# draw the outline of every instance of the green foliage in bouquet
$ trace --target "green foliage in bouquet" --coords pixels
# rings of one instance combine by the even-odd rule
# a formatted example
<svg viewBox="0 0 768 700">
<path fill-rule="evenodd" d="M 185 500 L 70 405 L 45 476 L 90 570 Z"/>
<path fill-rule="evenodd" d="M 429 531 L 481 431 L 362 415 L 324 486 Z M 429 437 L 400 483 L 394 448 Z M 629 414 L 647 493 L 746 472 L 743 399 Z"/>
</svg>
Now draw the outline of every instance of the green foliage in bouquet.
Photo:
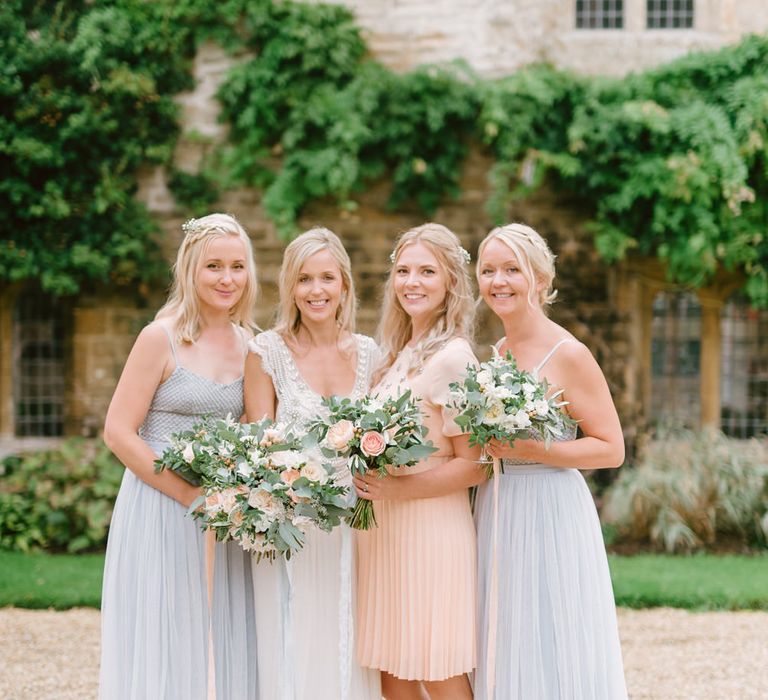
<svg viewBox="0 0 768 700">
<path fill-rule="evenodd" d="M 389 474 L 389 468 L 411 466 L 435 452 L 436 448 L 425 437 L 427 433 L 417 402 L 409 389 L 399 396 L 382 400 L 374 396 L 367 396 L 357 400 L 332 396 L 322 401 L 328 415 L 319 418 L 310 424 L 309 430 L 316 438 L 323 454 L 331 458 L 344 458 L 352 475 L 363 475 L 373 469 L 381 479 Z M 367 530 L 376 525 L 373 503 L 364 499 L 359 499 L 351 516 L 348 520 L 352 528 Z"/>
<path fill-rule="evenodd" d="M 211 529 L 219 540 L 236 540 L 245 550 L 273 562 L 278 555 L 289 559 L 303 547 L 308 529 L 313 528 L 330 531 L 351 513 L 347 507 L 347 488 L 336 482 L 332 466 L 323 461 L 313 435 L 297 433 L 293 428 L 267 420 L 242 424 L 228 417 L 224 419 L 207 418 L 196 423 L 191 430 L 172 435 L 172 444 L 155 463 L 158 471 L 168 468 L 189 481 L 202 487 L 203 495 L 191 505 L 190 511 L 204 529 Z"/>
<path fill-rule="evenodd" d="M 105 544 L 113 506 L 124 471 L 123 467 L 101 442 L 73 439 L 66 442 L 58 449 L 7 457 L 0 465 L 0 548 L 26 552 L 40 550 L 72 553 L 102 548 Z"/>
<path fill-rule="evenodd" d="M 513 445 L 517 439 L 533 439 L 543 441 L 548 449 L 552 441 L 564 437 L 565 433 L 576 425 L 576 421 L 561 409 L 568 403 L 559 400 L 563 390 L 552 392 L 547 379 L 539 380 L 529 372 L 519 369 L 512 355 L 509 351 L 502 357 L 494 346 L 492 358 L 479 366 L 467 365 L 464 380 L 450 383 L 451 405 L 459 411 L 454 420 L 464 432 L 470 434 L 470 444 L 484 447 L 493 439 Z M 493 463 L 488 465 L 487 474 L 490 479 L 493 474 Z"/>
<path fill-rule="evenodd" d="M 670 436 L 653 440 L 643 448 L 636 466 L 624 469 L 606 494 L 602 515 L 603 521 L 615 528 L 617 542 L 636 542 L 648 544 L 671 553 L 703 550 L 730 542 L 742 547 L 765 547 L 768 542 L 768 446 L 756 440 L 745 441 L 728 438 L 716 431 L 693 432 L 683 431 Z"/>
</svg>

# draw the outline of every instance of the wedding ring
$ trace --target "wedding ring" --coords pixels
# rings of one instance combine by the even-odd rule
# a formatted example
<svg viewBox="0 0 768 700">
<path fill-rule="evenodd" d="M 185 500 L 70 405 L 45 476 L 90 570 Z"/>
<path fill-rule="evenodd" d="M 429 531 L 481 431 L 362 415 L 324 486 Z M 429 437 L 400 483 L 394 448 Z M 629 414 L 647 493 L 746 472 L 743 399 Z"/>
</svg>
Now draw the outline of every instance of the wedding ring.
<svg viewBox="0 0 768 700">
<path fill-rule="evenodd" d="M 363 491 L 367 493 L 368 492 L 368 488 L 367 485 L 363 485 L 362 490 L 363 488 Z"/>
</svg>

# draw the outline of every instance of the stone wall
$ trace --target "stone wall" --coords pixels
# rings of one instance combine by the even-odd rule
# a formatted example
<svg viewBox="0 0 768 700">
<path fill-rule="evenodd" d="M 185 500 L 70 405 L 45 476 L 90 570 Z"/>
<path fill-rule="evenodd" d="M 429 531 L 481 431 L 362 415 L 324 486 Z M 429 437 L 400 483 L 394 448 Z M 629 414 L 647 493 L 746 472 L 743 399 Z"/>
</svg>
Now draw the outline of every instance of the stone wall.
<svg viewBox="0 0 768 700">
<path fill-rule="evenodd" d="M 624 28 L 616 30 L 587 30 L 575 28 L 575 0 L 386 0 L 329 0 L 350 7 L 365 31 L 367 40 L 376 58 L 398 71 L 410 69 L 420 64 L 463 59 L 484 75 L 503 75 L 531 62 L 544 61 L 585 74 L 621 75 L 670 60 L 693 50 L 707 50 L 735 42 L 746 33 L 758 33 L 768 31 L 768 4 L 763 0 L 696 0 L 694 28 L 679 30 L 646 30 L 645 0 L 624 0 Z"/>
</svg>

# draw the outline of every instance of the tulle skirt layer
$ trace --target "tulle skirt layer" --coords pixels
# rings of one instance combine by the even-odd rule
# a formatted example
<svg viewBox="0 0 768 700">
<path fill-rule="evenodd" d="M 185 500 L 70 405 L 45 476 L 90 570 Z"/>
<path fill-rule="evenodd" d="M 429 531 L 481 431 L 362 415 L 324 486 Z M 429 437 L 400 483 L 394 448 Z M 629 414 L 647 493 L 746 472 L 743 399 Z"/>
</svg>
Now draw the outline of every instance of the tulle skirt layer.
<svg viewBox="0 0 768 700">
<path fill-rule="evenodd" d="M 345 524 L 328 533 L 317 530 L 308 531 L 304 548 L 287 562 L 279 558 L 273 563 L 253 560 L 253 578 L 259 634 L 258 655 L 260 674 L 260 698 L 272 700 L 381 700 L 379 673 L 361 667 L 354 659 L 354 636 L 353 615 L 355 595 L 353 534 Z"/>
<path fill-rule="evenodd" d="M 497 615 L 493 694 L 489 693 L 488 634 L 491 603 L 491 576 L 493 560 L 493 481 L 479 488 L 476 510 L 478 537 L 478 604 L 480 661 L 475 677 L 475 698 L 503 700 L 618 700 L 627 698 L 612 586 L 597 513 L 587 485 L 578 470 L 528 465 L 519 468 L 508 466 L 498 480 L 499 496 L 497 557 L 498 573 Z"/>
<path fill-rule="evenodd" d="M 209 684 L 220 700 L 235 698 L 257 698 L 256 649 L 253 594 L 249 556 L 233 543 L 217 543 L 214 549 L 213 596 L 209 607 L 205 539 L 196 522 L 186 515 L 186 509 L 126 470 L 114 509 L 107 547 L 102 597 L 102 646 L 99 696 L 105 700 L 145 700 L 152 697 L 167 700 L 203 700 L 209 696 Z"/>
<path fill-rule="evenodd" d="M 471 671 L 475 665 L 476 546 L 474 529 L 467 492 L 461 491 L 443 497 L 402 501 L 377 501 L 374 506 L 378 527 L 357 533 L 359 562 L 358 641 L 358 659 L 362 665 L 382 670 L 402 679 L 439 681 Z"/>
</svg>

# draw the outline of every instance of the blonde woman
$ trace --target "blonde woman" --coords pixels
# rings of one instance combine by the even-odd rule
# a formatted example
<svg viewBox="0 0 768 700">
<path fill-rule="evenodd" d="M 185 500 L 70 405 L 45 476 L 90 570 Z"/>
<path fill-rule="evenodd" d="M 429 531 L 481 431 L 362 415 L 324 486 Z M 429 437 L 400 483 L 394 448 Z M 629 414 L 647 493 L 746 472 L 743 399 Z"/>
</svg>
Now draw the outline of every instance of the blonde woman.
<svg viewBox="0 0 768 700">
<path fill-rule="evenodd" d="M 503 323 L 506 335 L 497 344 L 501 354 L 510 351 L 519 365 L 564 392 L 570 414 L 578 420 L 582 436 L 576 439 L 576 430 L 547 449 L 541 441 L 519 440 L 513 447 L 493 441 L 488 453 L 502 459 L 503 473 L 497 481 L 480 485 L 477 502 L 480 660 L 475 678 L 475 697 L 505 700 L 588 698 L 595 700 L 619 700 L 627 697 L 611 582 L 598 518 L 591 495 L 578 469 L 618 467 L 625 458 L 621 426 L 603 373 L 588 349 L 547 316 L 544 309 L 553 299 L 554 257 L 543 238 L 534 229 L 521 224 L 512 224 L 492 230 L 480 245 L 476 273 L 482 298 Z M 493 511 L 493 488 L 498 488 L 498 513 Z M 497 518 L 498 539 L 494 542 L 494 522 Z"/>
<path fill-rule="evenodd" d="M 468 364 L 476 362 L 470 343 L 475 305 L 468 270 L 469 257 L 454 234 L 442 225 L 429 223 L 403 233 L 394 250 L 392 267 L 387 281 L 378 338 L 384 357 L 373 392 L 385 397 L 410 389 L 419 400 L 429 438 L 438 451 L 412 468 L 391 469 L 395 478 L 379 479 L 371 475 L 357 481 L 359 497 L 388 499 L 375 503 L 378 527 L 358 533 L 358 659 L 362 665 L 381 671 L 383 696 L 388 700 L 427 699 L 465 700 L 472 697 L 467 675 L 475 667 L 475 534 L 466 485 L 440 482 L 443 470 L 477 473 L 478 450 L 470 448 L 447 407 L 449 384 L 462 378 Z M 425 483 L 440 484 L 440 496 L 397 489 L 397 483 L 422 476 Z"/>
<path fill-rule="evenodd" d="M 153 462 L 168 445 L 171 433 L 188 429 L 204 414 L 240 416 L 243 412 L 243 369 L 247 341 L 251 334 L 257 286 L 251 243 L 242 226 L 229 215 L 214 214 L 189 221 L 176 259 L 171 296 L 152 322 L 141 331 L 126 362 L 107 413 L 103 439 L 126 468 L 112 517 L 106 556 L 102 601 L 102 641 L 100 697 L 111 700 L 152 698 L 185 699 L 256 697 L 255 640 L 249 559 L 235 543 L 212 546 L 186 511 L 201 491 L 169 470 L 156 474 Z M 214 568 L 211 592 L 208 580 L 211 564 Z"/>
<path fill-rule="evenodd" d="M 266 416 L 302 427 L 322 411 L 322 398 L 332 396 L 358 398 L 367 393 L 377 352 L 373 339 L 354 333 L 356 302 L 349 258 L 339 238 L 326 228 L 312 228 L 287 245 L 280 274 L 278 317 L 275 327 L 252 340 L 246 366 L 245 397 L 247 418 L 254 421 Z M 356 664 L 353 653 L 354 554 L 352 533 L 345 524 L 331 532 L 309 531 L 303 550 L 288 562 L 254 562 L 253 573 L 257 620 L 260 697 L 273 700 L 381 700 L 378 675 Z M 350 485 L 350 498 L 354 498 L 349 471 L 344 463 L 338 465 L 337 479 Z"/>
</svg>

